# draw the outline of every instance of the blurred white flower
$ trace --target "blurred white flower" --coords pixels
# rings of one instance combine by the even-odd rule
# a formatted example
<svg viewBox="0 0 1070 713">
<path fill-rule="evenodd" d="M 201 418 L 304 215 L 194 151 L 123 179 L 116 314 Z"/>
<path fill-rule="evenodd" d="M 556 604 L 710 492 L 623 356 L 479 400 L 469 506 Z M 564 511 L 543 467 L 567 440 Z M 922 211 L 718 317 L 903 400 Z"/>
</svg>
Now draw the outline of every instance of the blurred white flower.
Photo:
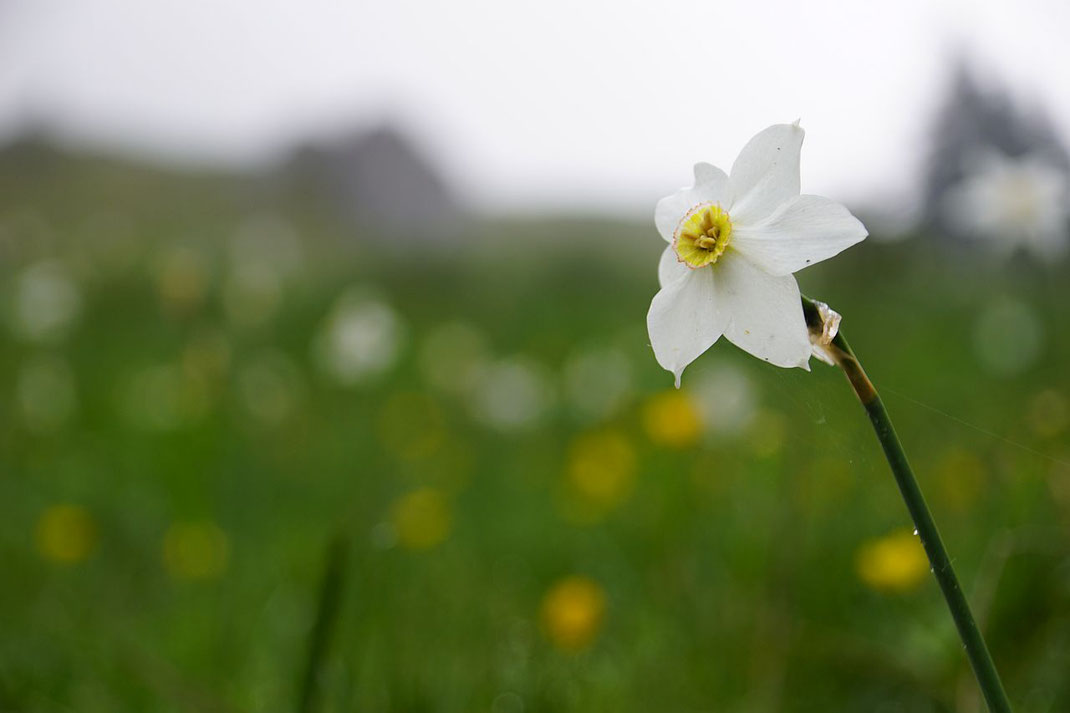
<svg viewBox="0 0 1070 713">
<path fill-rule="evenodd" d="M 122 417 L 133 427 L 151 431 L 169 431 L 193 424 L 203 419 L 213 407 L 213 390 L 210 375 L 195 363 L 184 359 L 182 363 L 163 363 L 142 368 L 124 376 L 117 391 L 117 406 Z"/>
<path fill-rule="evenodd" d="M 383 373 L 394 364 L 399 354 L 403 328 L 399 318 L 391 307 L 357 288 L 352 288 L 340 296 L 322 328 L 313 348 L 315 358 L 323 371 L 339 383 L 347 386 L 366 381 Z"/>
<path fill-rule="evenodd" d="M 988 242 L 995 251 L 1007 255 L 1021 247 L 1044 260 L 1056 259 L 1067 251 L 1070 188 L 1067 173 L 1052 166 L 1038 156 L 1027 156 L 1016 159 L 993 153 L 977 159 L 973 171 L 945 195 L 944 206 L 949 221 L 962 232 Z"/>
<path fill-rule="evenodd" d="M 54 341 L 62 338 L 80 314 L 82 305 L 82 294 L 66 268 L 58 262 L 46 261 L 37 263 L 23 270 L 16 279 L 10 318 L 15 334 L 29 341 Z"/>
<path fill-rule="evenodd" d="M 133 374 L 120 392 L 120 408 L 123 414 L 131 425 L 148 430 L 166 431 L 175 429 L 181 426 L 183 418 L 183 371 L 178 365 L 166 364 L 148 367 Z"/>
<path fill-rule="evenodd" d="M 482 370 L 489 361 L 489 352 L 484 335 L 475 328 L 465 323 L 449 322 L 433 328 L 424 339 L 419 355 L 420 368 L 429 383 L 439 389 L 448 393 L 461 394 L 468 392 L 475 384 Z"/>
<path fill-rule="evenodd" d="M 484 370 L 472 396 L 472 407 L 476 416 L 485 423 L 504 432 L 516 432 L 530 429 L 538 424 L 553 404 L 554 395 L 549 378 L 541 367 L 525 359 L 513 358 L 491 364 Z"/>
<path fill-rule="evenodd" d="M 237 385 L 246 411 L 258 422 L 267 426 L 279 426 L 290 416 L 301 402 L 304 392 L 304 385 L 300 369 L 293 360 L 282 352 L 270 351 L 258 355 L 238 370 Z"/>
<path fill-rule="evenodd" d="M 674 374 L 678 387 L 683 369 L 723 336 L 744 350 L 776 366 L 808 368 L 811 346 L 801 307 L 799 288 L 792 273 L 835 255 L 866 237 L 867 229 L 843 206 L 826 198 L 800 194 L 799 158 L 804 132 L 797 124 L 770 126 L 750 140 L 732 166 L 730 176 L 710 164 L 700 163 L 694 167 L 695 184 L 659 201 L 654 217 L 659 233 L 669 244 L 661 256 L 658 273 L 661 289 L 652 302 L 647 319 L 650 338 L 658 363 Z"/>
<path fill-rule="evenodd" d="M 1007 375 L 1021 372 L 1033 365 L 1040 355 L 1044 340 L 1043 327 L 1034 310 L 1026 303 L 1007 297 L 993 299 L 979 314 L 974 326 L 974 340 L 977 354 L 983 366 L 993 373 Z"/>
<path fill-rule="evenodd" d="M 711 369 L 703 371 L 693 385 L 692 391 L 693 399 L 701 415 L 701 420 L 708 434 L 718 436 L 733 436 L 744 432 L 754 421 L 757 411 L 757 398 L 753 383 L 743 370 L 738 367 L 725 363 L 718 363 Z"/>
<path fill-rule="evenodd" d="M 282 298 L 282 287 L 280 278 L 275 268 L 265 262 L 249 262 L 236 265 L 223 286 L 223 302 L 227 315 L 234 323 L 245 326 L 254 326 L 265 323 L 275 314 Z"/>
<path fill-rule="evenodd" d="M 292 225 L 280 218 L 269 215 L 255 215 L 242 222 L 230 241 L 230 250 L 232 262 L 236 265 L 256 264 L 269 266 L 283 277 L 289 277 L 303 266 L 304 258 L 304 250 L 299 237 Z"/>
<path fill-rule="evenodd" d="M 564 366 L 564 391 L 569 404 L 578 415 L 585 419 L 593 421 L 609 418 L 619 411 L 631 396 L 633 389 L 633 373 L 632 366 L 624 352 L 614 348 L 585 348 L 572 354 Z"/>
<path fill-rule="evenodd" d="M 75 377 L 65 360 L 55 356 L 39 356 L 23 364 L 18 371 L 16 390 L 17 398 L 26 425 L 30 430 L 38 432 L 52 432 L 64 425 L 73 414 L 76 406 Z"/>
</svg>

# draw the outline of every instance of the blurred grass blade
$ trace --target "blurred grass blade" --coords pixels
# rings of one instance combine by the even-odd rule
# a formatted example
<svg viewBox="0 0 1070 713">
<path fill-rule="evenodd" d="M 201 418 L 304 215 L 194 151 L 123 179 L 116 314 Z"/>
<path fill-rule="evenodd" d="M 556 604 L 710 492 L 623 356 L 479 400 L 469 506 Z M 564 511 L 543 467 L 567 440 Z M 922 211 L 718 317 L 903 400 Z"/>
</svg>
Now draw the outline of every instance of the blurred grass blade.
<svg viewBox="0 0 1070 713">
<path fill-rule="evenodd" d="M 311 713 L 316 710 L 320 695 L 321 676 L 323 665 L 329 650 L 344 586 L 349 552 L 348 538 L 340 534 L 334 537 L 328 546 L 324 573 L 320 588 L 315 619 L 309 637 L 305 667 L 299 684 L 298 713 Z"/>
</svg>

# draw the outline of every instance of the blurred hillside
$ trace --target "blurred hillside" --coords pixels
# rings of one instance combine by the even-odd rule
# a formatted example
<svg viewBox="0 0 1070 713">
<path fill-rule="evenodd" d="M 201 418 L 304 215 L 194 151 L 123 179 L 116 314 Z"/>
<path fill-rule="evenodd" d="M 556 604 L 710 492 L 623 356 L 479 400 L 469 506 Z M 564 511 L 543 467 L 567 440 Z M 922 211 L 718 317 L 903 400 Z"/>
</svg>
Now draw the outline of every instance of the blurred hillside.
<svg viewBox="0 0 1070 713">
<path fill-rule="evenodd" d="M 0 188 L 6 205 L 34 205 L 63 190 L 86 202 L 69 208 L 93 211 L 124 210 L 134 201 L 146 215 L 183 209 L 197 215 L 224 210 L 301 210 L 317 212 L 358 234 L 395 237 L 404 232 L 408 240 L 425 243 L 458 236 L 466 218 L 462 208 L 431 164 L 398 132 L 385 126 L 295 148 L 279 165 L 254 172 L 200 172 L 163 167 L 62 147 L 44 134 L 31 132 L 0 149 Z"/>
</svg>

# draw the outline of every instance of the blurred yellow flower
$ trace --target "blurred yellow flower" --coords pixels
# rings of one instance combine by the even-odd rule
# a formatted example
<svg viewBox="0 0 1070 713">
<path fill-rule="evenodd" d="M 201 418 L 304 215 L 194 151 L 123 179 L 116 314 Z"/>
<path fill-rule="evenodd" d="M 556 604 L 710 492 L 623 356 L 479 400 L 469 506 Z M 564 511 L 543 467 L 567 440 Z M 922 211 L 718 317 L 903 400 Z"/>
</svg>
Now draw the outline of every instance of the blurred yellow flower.
<svg viewBox="0 0 1070 713">
<path fill-rule="evenodd" d="M 35 535 L 37 549 L 42 558 L 62 564 L 72 564 L 85 560 L 95 547 L 97 536 L 96 525 L 88 510 L 82 506 L 70 504 L 57 504 L 49 507 L 42 513 L 37 523 Z"/>
<path fill-rule="evenodd" d="M 700 413 L 692 397 L 683 391 L 674 390 L 657 394 L 649 399 L 643 408 L 643 425 L 650 440 L 657 444 L 679 448 L 691 446 L 698 442 L 702 432 L 702 423 Z"/>
<path fill-rule="evenodd" d="M 156 259 L 156 278 L 157 290 L 165 311 L 172 315 L 183 315 L 195 311 L 203 302 L 208 289 L 209 277 L 209 270 L 206 258 L 199 252 L 189 247 L 182 246 L 170 248 Z"/>
<path fill-rule="evenodd" d="M 214 578 L 219 576 L 226 570 L 229 560 L 229 543 L 226 533 L 212 522 L 187 522 L 173 524 L 168 530 L 164 538 L 163 551 L 164 564 L 170 575 L 176 579 L 189 580 Z"/>
<path fill-rule="evenodd" d="M 569 456 L 567 472 L 569 482 L 576 494 L 588 504 L 607 509 L 617 506 L 631 494 L 635 484 L 636 458 L 632 446 L 624 435 L 616 431 L 601 431 L 580 436 L 573 444 Z"/>
<path fill-rule="evenodd" d="M 1060 435 L 1066 428 L 1070 419 L 1070 410 L 1067 405 L 1067 401 L 1059 391 L 1052 389 L 1046 389 L 1038 394 L 1032 399 L 1028 415 L 1028 420 L 1035 434 L 1042 438 L 1050 438 Z"/>
<path fill-rule="evenodd" d="M 392 507 L 391 520 L 400 544 L 408 549 L 419 550 L 429 549 L 438 545 L 446 539 L 452 527 L 452 509 L 448 498 L 436 488 L 425 487 L 409 492 L 398 499 Z"/>
<path fill-rule="evenodd" d="M 754 420 L 748 434 L 749 443 L 754 453 L 760 457 L 770 457 L 777 454 L 783 447 L 787 429 L 784 415 L 774 411 L 762 410 Z"/>
<path fill-rule="evenodd" d="M 569 652 L 577 652 L 590 647 L 601 628 L 606 610 L 606 599 L 604 590 L 594 581 L 584 576 L 574 575 L 558 581 L 544 596 L 541 606 L 541 620 L 544 633 L 551 643 L 558 649 Z"/>
<path fill-rule="evenodd" d="M 190 338 L 183 350 L 181 359 L 183 372 L 187 374 L 193 373 L 200 374 L 209 379 L 215 379 L 223 377 L 227 372 L 231 363 L 231 347 L 226 333 L 220 329 L 212 328 L 200 328 Z"/>
<path fill-rule="evenodd" d="M 918 537 L 908 530 L 902 530 L 868 541 L 861 546 L 856 557 L 856 569 L 859 577 L 868 586 L 881 592 L 906 592 L 918 586 L 924 579 L 930 567 L 926 555 Z"/>
</svg>

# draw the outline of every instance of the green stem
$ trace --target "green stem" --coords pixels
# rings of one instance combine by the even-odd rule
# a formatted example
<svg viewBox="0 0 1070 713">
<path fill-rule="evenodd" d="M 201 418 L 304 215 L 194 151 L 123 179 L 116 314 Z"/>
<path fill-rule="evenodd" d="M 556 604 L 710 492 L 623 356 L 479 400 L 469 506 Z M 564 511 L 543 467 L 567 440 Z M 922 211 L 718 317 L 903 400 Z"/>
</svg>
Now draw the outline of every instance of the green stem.
<svg viewBox="0 0 1070 713">
<path fill-rule="evenodd" d="M 841 333 L 836 335 L 829 346 L 829 351 L 844 372 L 870 419 L 914 523 L 920 539 L 957 628 L 968 658 L 991 713 L 1011 713 L 1011 706 L 981 632 L 973 616 L 938 530 L 885 407 L 872 383 L 867 377 L 856 356 Z M 803 307 L 809 328 L 820 335 L 822 325 L 821 316 L 814 302 L 803 296 Z"/>
</svg>

